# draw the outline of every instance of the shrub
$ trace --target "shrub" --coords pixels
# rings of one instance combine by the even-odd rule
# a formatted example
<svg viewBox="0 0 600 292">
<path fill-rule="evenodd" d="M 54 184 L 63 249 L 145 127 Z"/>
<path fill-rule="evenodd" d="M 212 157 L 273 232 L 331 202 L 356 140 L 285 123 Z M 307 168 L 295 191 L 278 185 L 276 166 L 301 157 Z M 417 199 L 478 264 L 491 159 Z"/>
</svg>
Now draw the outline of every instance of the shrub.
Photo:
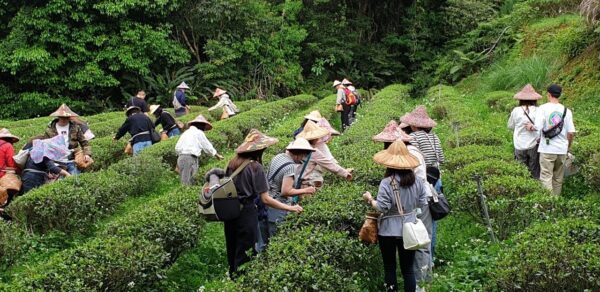
<svg viewBox="0 0 600 292">
<path fill-rule="evenodd" d="M 549 60 L 536 56 L 534 56 L 529 58 L 523 59 L 516 63 L 509 62 L 501 65 L 494 65 L 489 73 L 484 77 L 484 81 L 490 90 L 515 90 L 520 89 L 526 84 L 530 83 L 540 92 L 549 82 L 550 73 L 554 70 L 555 65 Z"/>
<path fill-rule="evenodd" d="M 600 189 L 600 153 L 596 153 L 587 161 L 582 170 L 583 175 L 588 184 L 593 188 Z"/>
<path fill-rule="evenodd" d="M 448 139 L 446 142 L 447 145 L 452 148 L 460 146 L 469 145 L 488 145 L 490 146 L 503 145 L 506 140 L 506 138 L 493 129 L 488 128 L 472 127 L 468 127 L 459 131 L 458 141 L 454 139 Z"/>
<path fill-rule="evenodd" d="M 463 168 L 457 171 L 451 172 L 448 176 L 453 185 L 460 186 L 472 181 L 474 175 L 479 175 L 485 178 L 504 175 L 518 177 L 527 177 L 531 175 L 525 165 L 515 160 L 509 161 L 505 161 L 495 158 L 491 158 L 485 160 L 477 161 L 467 165 Z"/>
<path fill-rule="evenodd" d="M 108 170 L 96 173 L 88 173 L 62 180 L 31 191 L 23 196 L 17 197 L 6 210 L 12 216 L 35 231 L 44 233 L 50 230 L 60 230 L 68 233 L 89 231 L 89 227 L 93 222 L 114 212 L 115 208 L 129 196 L 141 196 L 153 190 L 163 179 L 168 170 L 164 164 L 158 162 L 154 159 L 141 156 L 137 156 L 114 164 Z"/>
<path fill-rule="evenodd" d="M 543 290 L 560 291 L 587 290 L 591 291 L 600 289 L 600 226 L 595 220 L 571 219 L 565 219 L 554 224 L 540 223 L 517 235 L 511 240 L 512 244 L 500 257 L 493 272 L 495 281 L 501 290 L 513 290 L 517 289 L 543 291 Z"/>
<path fill-rule="evenodd" d="M 269 290 L 284 291 L 360 290 L 361 284 L 369 276 L 363 271 L 371 264 L 372 258 L 368 256 L 367 248 L 354 239 L 348 238 L 347 234 L 315 226 L 308 226 L 289 232 L 282 232 L 272 238 L 267 251 L 259 255 L 252 265 L 240 279 L 240 283 L 243 290 L 260 290 L 267 286 Z"/>
<path fill-rule="evenodd" d="M 490 146 L 474 145 L 468 145 L 450 149 L 445 152 L 446 158 L 446 162 L 443 166 L 443 168 L 449 171 L 454 171 L 462 168 L 471 163 L 489 159 L 498 159 L 502 161 L 510 161 L 514 160 L 514 155 L 507 151 L 497 145 Z"/>
<path fill-rule="evenodd" d="M 96 239 L 70 250 L 65 251 L 55 255 L 44 264 L 30 268 L 14 276 L 15 281 L 9 285 L 16 290 L 95 291 L 99 290 L 108 291 L 143 290 L 146 284 L 161 277 L 168 255 L 162 251 L 158 244 L 142 239 L 130 237 L 121 238 L 109 237 L 108 238 Z"/>
<path fill-rule="evenodd" d="M 506 91 L 495 91 L 486 94 L 485 97 L 486 102 L 489 107 L 499 112 L 510 113 L 513 108 L 518 104 L 513 98 L 513 93 Z"/>
</svg>

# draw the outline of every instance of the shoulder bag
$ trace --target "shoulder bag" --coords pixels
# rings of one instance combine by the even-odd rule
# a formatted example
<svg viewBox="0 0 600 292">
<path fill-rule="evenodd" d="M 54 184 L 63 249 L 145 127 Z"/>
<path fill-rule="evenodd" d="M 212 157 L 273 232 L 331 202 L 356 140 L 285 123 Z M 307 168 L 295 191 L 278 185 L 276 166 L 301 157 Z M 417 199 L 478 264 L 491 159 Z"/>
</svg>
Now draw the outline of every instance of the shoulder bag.
<svg viewBox="0 0 600 292">
<path fill-rule="evenodd" d="M 370 244 L 376 244 L 378 241 L 378 220 L 381 214 L 377 212 L 368 212 L 365 216 L 365 220 L 359 232 L 359 238 L 362 242 Z"/>
<path fill-rule="evenodd" d="M 243 206 L 240 202 L 236 188 L 233 179 L 251 163 L 251 160 L 246 160 L 243 164 L 238 167 L 229 177 L 225 177 L 219 180 L 219 183 L 209 188 L 208 183 L 204 185 L 199 204 L 200 206 L 200 211 L 208 221 L 229 221 L 239 217 Z"/>
<path fill-rule="evenodd" d="M 427 182 L 423 183 L 427 184 L 433 196 L 428 199 L 428 205 L 432 219 L 436 221 L 444 218 L 449 214 L 451 209 L 449 203 L 445 197 L 442 193 L 438 194 L 434 187 Z"/>
<path fill-rule="evenodd" d="M 404 248 L 408 250 L 416 250 L 421 249 L 426 247 L 430 244 L 431 240 L 424 224 L 420 219 L 416 218 L 414 222 L 407 222 L 403 223 L 403 229 L 402 233 L 403 243 Z M 403 208 L 401 202 L 400 194 L 397 183 L 394 178 L 392 180 L 392 187 L 396 201 L 396 205 L 398 209 L 400 216 L 404 216 Z"/>
<path fill-rule="evenodd" d="M 551 139 L 559 135 L 562 131 L 564 125 L 564 121 L 566 118 L 567 112 L 567 108 L 568 107 L 564 106 L 564 111 L 560 122 L 552 127 L 552 128 L 545 130 L 542 131 L 544 138 L 549 139 Z"/>
<path fill-rule="evenodd" d="M 28 157 L 29 159 L 30 153 L 30 149 L 25 149 L 27 150 L 20 150 L 17 154 L 13 156 L 13 159 L 20 169 L 22 169 L 25 167 Z"/>
</svg>

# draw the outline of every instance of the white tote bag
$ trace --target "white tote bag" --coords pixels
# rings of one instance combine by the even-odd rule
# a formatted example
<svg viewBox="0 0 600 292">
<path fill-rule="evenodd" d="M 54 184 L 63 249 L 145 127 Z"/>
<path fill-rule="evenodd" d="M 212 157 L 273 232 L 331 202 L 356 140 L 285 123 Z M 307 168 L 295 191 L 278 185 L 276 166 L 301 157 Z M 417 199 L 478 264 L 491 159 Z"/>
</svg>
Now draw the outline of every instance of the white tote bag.
<svg viewBox="0 0 600 292">
<path fill-rule="evenodd" d="M 13 159 L 18 166 L 22 169 L 24 168 L 28 158 L 29 158 L 30 152 L 30 150 L 20 150 L 17 154 L 13 156 Z"/>
<path fill-rule="evenodd" d="M 403 225 L 402 238 L 403 236 L 403 245 L 406 250 L 418 250 L 426 247 L 430 244 L 431 240 L 424 224 L 420 219 L 416 218 L 414 222 L 405 222 Z M 395 180 L 392 180 L 392 185 L 397 204 L 398 211 L 401 216 L 404 216 L 403 208 L 401 204 L 399 189 L 398 188 Z"/>
</svg>

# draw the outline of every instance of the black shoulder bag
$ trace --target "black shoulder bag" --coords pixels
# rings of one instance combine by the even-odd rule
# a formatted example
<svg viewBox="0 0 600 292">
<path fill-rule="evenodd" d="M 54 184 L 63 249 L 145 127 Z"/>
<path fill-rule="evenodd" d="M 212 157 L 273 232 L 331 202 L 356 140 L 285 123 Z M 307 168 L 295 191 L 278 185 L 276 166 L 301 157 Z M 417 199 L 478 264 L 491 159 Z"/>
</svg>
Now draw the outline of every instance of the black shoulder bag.
<svg viewBox="0 0 600 292">
<path fill-rule="evenodd" d="M 560 122 L 551 128 L 546 130 L 542 131 L 544 138 L 549 139 L 551 139 L 559 135 L 562 131 L 564 125 L 564 121 L 566 118 L 567 112 L 567 108 L 565 105 L 563 114 Z"/>
</svg>

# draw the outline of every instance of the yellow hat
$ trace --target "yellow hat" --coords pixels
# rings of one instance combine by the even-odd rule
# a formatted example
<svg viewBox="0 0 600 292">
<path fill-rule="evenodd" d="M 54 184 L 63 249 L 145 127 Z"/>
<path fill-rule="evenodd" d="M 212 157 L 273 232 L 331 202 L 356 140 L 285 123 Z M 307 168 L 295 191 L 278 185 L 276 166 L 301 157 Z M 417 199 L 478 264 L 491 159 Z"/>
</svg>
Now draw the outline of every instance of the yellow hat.
<svg viewBox="0 0 600 292">
<path fill-rule="evenodd" d="M 314 122 L 310 119 L 305 125 L 302 132 L 301 132 L 296 136 L 302 138 L 303 138 L 310 141 L 311 140 L 323 138 L 329 134 L 328 130 L 319 126 Z"/>
<path fill-rule="evenodd" d="M 401 141 L 395 141 L 385 150 L 381 151 L 374 155 L 373 159 L 376 163 L 384 166 L 388 168 L 397 169 L 413 169 L 421 165 L 417 158 L 410 154 L 405 144 Z"/>
</svg>

